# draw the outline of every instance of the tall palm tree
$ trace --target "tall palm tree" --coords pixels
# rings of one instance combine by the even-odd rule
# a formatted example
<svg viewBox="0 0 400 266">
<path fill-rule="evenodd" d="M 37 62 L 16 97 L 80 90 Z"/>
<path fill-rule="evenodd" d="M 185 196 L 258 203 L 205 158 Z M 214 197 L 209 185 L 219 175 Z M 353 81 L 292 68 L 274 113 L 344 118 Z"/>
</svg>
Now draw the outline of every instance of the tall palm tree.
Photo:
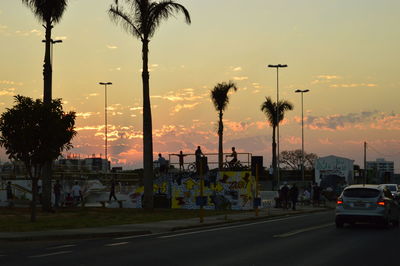
<svg viewBox="0 0 400 266">
<path fill-rule="evenodd" d="M 68 0 L 22 0 L 23 4 L 30 8 L 37 19 L 42 23 L 45 30 L 45 53 L 43 69 L 43 77 L 44 85 L 43 100 L 44 104 L 51 104 L 52 98 L 52 64 L 51 51 L 53 43 L 52 36 L 52 29 L 54 25 L 61 21 L 61 19 L 67 7 Z M 42 209 L 46 211 L 50 211 L 52 207 L 51 200 L 52 161 L 50 161 L 43 167 L 43 199 Z"/>
<path fill-rule="evenodd" d="M 272 127 L 273 131 L 272 136 L 272 164 L 274 171 L 275 176 L 277 172 L 277 154 L 276 147 L 277 149 L 276 138 L 276 129 L 278 125 L 284 118 L 285 112 L 294 108 L 293 104 L 287 101 L 283 100 L 278 101 L 278 103 L 272 101 L 271 97 L 266 97 L 266 101 L 262 103 L 261 107 L 261 111 L 265 113 L 268 121 Z"/>
<path fill-rule="evenodd" d="M 142 61 L 143 65 L 142 70 L 143 98 L 143 153 L 144 175 L 144 207 L 147 209 L 153 209 L 153 153 L 152 130 L 152 121 L 150 99 L 149 76 L 148 63 L 149 43 L 151 38 L 162 21 L 180 12 L 184 14 L 187 23 L 190 24 L 191 20 L 189 13 L 184 6 L 171 0 L 163 0 L 159 2 L 155 2 L 151 0 L 119 0 L 127 4 L 127 10 L 115 0 L 115 4 L 112 4 L 109 10 L 109 15 L 114 22 L 119 23 L 128 33 L 141 40 L 142 44 Z"/>
<path fill-rule="evenodd" d="M 215 108 L 218 113 L 219 117 L 218 128 L 219 144 L 218 155 L 218 159 L 219 169 L 222 169 L 223 159 L 223 128 L 224 130 L 223 121 L 223 113 L 226 109 L 229 103 L 229 97 L 228 93 L 232 90 L 236 91 L 237 89 L 236 85 L 232 82 L 230 80 L 227 84 L 226 82 L 218 83 L 211 91 L 211 98 Z"/>
<path fill-rule="evenodd" d="M 22 3 L 29 7 L 40 22 L 45 24 L 43 26 L 45 29 L 45 47 L 44 68 L 43 72 L 44 80 L 44 93 L 43 99 L 44 103 L 50 103 L 52 99 L 52 72 L 51 57 L 52 33 L 52 29 L 56 23 L 60 22 L 65 10 L 66 10 L 68 0 L 22 0 Z"/>
</svg>

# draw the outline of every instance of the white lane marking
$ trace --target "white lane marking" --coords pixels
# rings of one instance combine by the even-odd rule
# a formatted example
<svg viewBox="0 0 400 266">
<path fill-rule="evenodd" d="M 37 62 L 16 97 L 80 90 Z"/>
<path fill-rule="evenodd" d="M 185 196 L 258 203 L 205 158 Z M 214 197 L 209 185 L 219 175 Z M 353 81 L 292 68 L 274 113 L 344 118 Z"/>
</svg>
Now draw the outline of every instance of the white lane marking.
<svg viewBox="0 0 400 266">
<path fill-rule="evenodd" d="M 235 228 L 246 227 L 254 225 L 261 224 L 270 223 L 280 221 L 292 219 L 306 216 L 307 215 L 304 215 L 300 216 L 295 216 L 277 219 L 264 221 L 249 223 L 239 225 L 222 227 L 197 231 L 190 232 L 177 234 L 171 235 L 157 237 L 160 238 L 169 238 L 186 235 L 196 234 L 215 231 L 221 230 L 225 230 Z"/>
<path fill-rule="evenodd" d="M 289 237 L 298 234 L 310 231 L 317 230 L 322 228 L 329 227 L 334 225 L 334 223 L 330 223 L 326 224 L 310 227 L 297 230 L 282 234 L 274 235 L 275 238 L 280 238 Z"/>
<path fill-rule="evenodd" d="M 130 242 L 118 242 L 120 243 L 115 243 L 104 245 L 108 247 L 117 246 L 128 244 Z"/>
<path fill-rule="evenodd" d="M 72 247 L 76 246 L 77 245 L 68 244 L 70 245 L 66 245 L 51 247 L 45 249 L 49 250 L 60 249 Z"/>
<path fill-rule="evenodd" d="M 139 235 L 127 236 L 123 237 L 113 238 L 113 240 L 121 240 L 130 239 L 144 237 L 149 236 L 153 236 L 161 234 L 159 233 L 157 234 L 147 234 Z"/>
<path fill-rule="evenodd" d="M 28 257 L 31 258 L 38 258 L 52 256 L 59 255 L 63 254 L 72 253 L 72 251 L 62 251 L 58 252 L 44 254 L 31 256 Z"/>
</svg>

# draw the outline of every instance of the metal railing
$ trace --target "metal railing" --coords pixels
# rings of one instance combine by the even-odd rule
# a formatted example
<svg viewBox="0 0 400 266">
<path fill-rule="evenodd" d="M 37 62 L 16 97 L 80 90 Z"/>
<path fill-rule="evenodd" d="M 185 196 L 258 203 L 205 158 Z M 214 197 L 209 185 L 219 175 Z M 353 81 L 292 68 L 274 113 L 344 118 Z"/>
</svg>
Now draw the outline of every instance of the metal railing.
<svg viewBox="0 0 400 266">
<path fill-rule="evenodd" d="M 204 153 L 204 156 L 208 158 L 208 165 L 210 169 L 213 169 L 218 168 L 218 153 Z M 251 160 L 252 154 L 250 153 L 237 153 L 238 160 L 242 166 L 246 167 L 250 167 L 251 165 Z M 191 166 L 196 164 L 196 158 L 195 154 L 184 154 L 185 156 L 183 165 L 185 170 L 191 169 L 190 165 Z M 180 168 L 179 157 L 178 155 L 174 154 L 168 154 L 169 165 L 174 167 L 175 168 L 179 169 Z M 223 153 L 223 159 L 224 159 L 223 163 L 227 162 L 226 155 L 231 155 L 231 153 Z"/>
</svg>

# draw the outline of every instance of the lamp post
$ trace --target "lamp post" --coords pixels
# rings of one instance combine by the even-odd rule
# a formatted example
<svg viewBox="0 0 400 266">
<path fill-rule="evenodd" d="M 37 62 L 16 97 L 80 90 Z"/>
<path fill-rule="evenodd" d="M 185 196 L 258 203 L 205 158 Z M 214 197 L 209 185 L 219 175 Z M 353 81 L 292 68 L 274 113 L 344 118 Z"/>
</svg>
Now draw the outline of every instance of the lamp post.
<svg viewBox="0 0 400 266">
<path fill-rule="evenodd" d="M 107 133 L 107 86 L 113 84 L 110 82 L 99 82 L 100 85 L 104 85 L 105 91 L 105 150 L 106 168 L 106 174 L 108 171 L 108 163 L 107 146 L 108 146 L 107 141 L 108 140 Z"/>
<path fill-rule="evenodd" d="M 277 72 L 277 98 L 276 111 L 277 131 L 277 162 L 276 173 L 278 185 L 279 187 L 280 179 L 280 155 L 279 157 L 280 150 L 280 146 L 279 127 L 279 105 L 278 107 L 279 99 L 279 69 L 288 67 L 288 65 L 286 64 L 284 64 L 270 65 L 272 64 L 268 65 L 268 68 L 276 68 Z"/>
<path fill-rule="evenodd" d="M 296 93 L 301 93 L 301 113 L 302 131 L 302 152 L 301 167 L 302 177 L 303 183 L 305 179 L 304 170 L 304 121 L 303 104 L 303 94 L 309 92 L 309 90 L 308 89 L 304 90 L 297 89 L 295 92 Z"/>
</svg>

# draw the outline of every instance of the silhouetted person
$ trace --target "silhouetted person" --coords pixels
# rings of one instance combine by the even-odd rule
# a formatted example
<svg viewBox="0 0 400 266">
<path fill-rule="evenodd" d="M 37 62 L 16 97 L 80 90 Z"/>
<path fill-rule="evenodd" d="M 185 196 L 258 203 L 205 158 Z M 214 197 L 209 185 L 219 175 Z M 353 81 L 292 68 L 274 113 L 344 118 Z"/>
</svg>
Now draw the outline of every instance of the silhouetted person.
<svg viewBox="0 0 400 266">
<path fill-rule="evenodd" d="M 179 167 L 180 171 L 184 170 L 184 157 L 188 155 L 184 154 L 183 153 L 181 150 L 179 154 L 171 154 L 177 156 L 178 156 L 179 160 Z"/>
<path fill-rule="evenodd" d="M 286 182 L 285 182 L 283 187 L 281 189 L 282 208 L 285 209 L 287 209 L 288 203 L 289 189 Z"/>
<path fill-rule="evenodd" d="M 201 158 L 205 156 L 204 155 L 202 151 L 201 150 L 200 146 L 198 146 L 195 152 L 196 168 L 197 173 L 199 174 L 201 159 Z"/>
<path fill-rule="evenodd" d="M 71 192 L 74 203 L 74 204 L 78 204 L 81 201 L 82 197 L 82 193 L 81 188 L 78 183 L 79 182 L 75 182 L 75 185 L 72 187 Z"/>
<path fill-rule="evenodd" d="M 59 207 L 60 203 L 61 191 L 62 187 L 58 179 L 55 184 L 53 186 L 53 191 L 55 199 L 55 203 L 54 205 L 56 208 Z"/>
<path fill-rule="evenodd" d="M 238 161 L 237 157 L 237 153 L 234 146 L 233 148 L 232 146 L 232 152 L 231 154 L 226 156 L 227 157 L 232 157 L 232 159 L 229 163 L 230 166 L 234 166 L 237 161 Z"/>
<path fill-rule="evenodd" d="M 165 158 L 163 157 L 162 156 L 160 152 L 158 155 L 159 156 L 158 161 L 159 165 L 159 169 L 160 173 L 165 173 L 167 170 L 167 162 Z"/>
<path fill-rule="evenodd" d="M 114 178 L 111 179 L 110 189 L 109 200 L 110 202 L 113 197 L 115 201 L 116 200 L 117 200 L 115 193 L 115 187 L 116 183 Z"/>
<path fill-rule="evenodd" d="M 299 191 L 296 185 L 297 184 L 292 184 L 294 185 L 290 188 L 289 193 L 290 199 L 292 203 L 292 210 L 296 210 L 296 204 L 298 199 L 299 193 Z"/>
</svg>

